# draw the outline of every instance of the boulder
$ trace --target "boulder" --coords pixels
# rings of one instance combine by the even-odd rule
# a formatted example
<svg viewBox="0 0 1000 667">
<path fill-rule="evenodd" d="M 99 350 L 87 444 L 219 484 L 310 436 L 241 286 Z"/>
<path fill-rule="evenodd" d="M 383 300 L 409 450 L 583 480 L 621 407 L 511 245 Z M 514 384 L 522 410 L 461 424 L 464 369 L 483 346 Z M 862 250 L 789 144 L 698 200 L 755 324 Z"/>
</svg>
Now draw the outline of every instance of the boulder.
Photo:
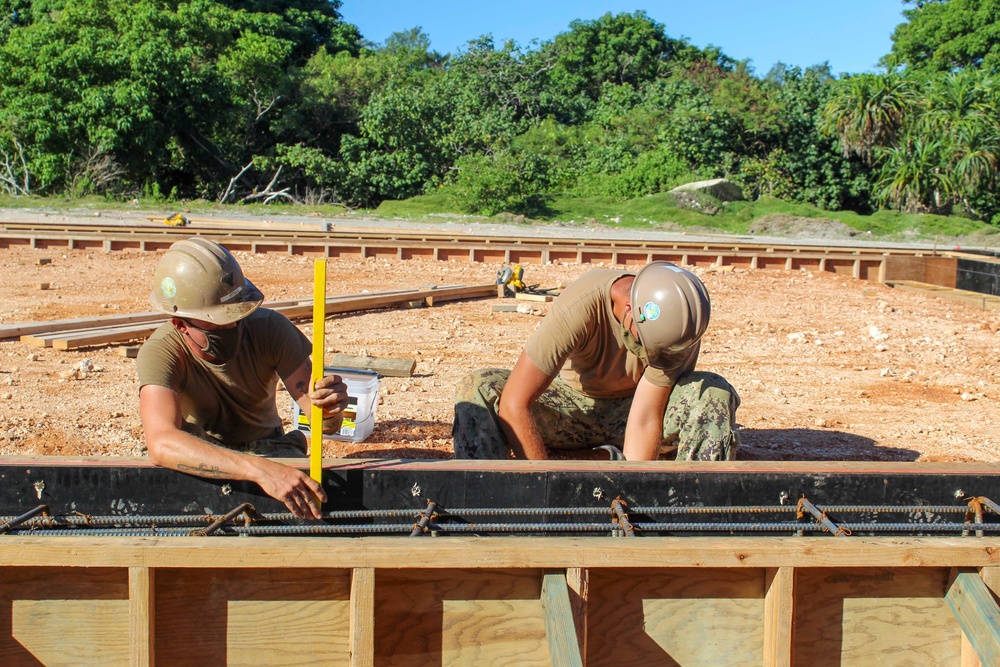
<svg viewBox="0 0 1000 667">
<path fill-rule="evenodd" d="M 722 178 L 688 183 L 677 187 L 670 191 L 673 193 L 691 192 L 709 195 L 723 202 L 743 200 L 744 198 L 741 188 L 731 181 Z"/>
</svg>

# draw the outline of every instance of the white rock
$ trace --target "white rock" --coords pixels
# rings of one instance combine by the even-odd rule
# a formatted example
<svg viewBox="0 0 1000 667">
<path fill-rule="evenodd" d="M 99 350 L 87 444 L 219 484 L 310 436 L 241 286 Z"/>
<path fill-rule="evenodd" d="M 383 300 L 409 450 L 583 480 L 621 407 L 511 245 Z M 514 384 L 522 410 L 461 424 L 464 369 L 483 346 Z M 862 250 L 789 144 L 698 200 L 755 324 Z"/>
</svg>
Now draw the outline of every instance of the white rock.
<svg viewBox="0 0 1000 667">
<path fill-rule="evenodd" d="M 794 332 L 796 333 L 791 333 L 787 335 L 788 342 L 795 342 L 800 343 L 804 342 L 806 338 L 804 334 L 800 332 Z"/>
<path fill-rule="evenodd" d="M 874 326 L 870 326 L 868 332 L 870 337 L 874 339 L 879 339 L 882 335 L 882 331 L 878 327 L 873 325 Z"/>
<path fill-rule="evenodd" d="M 78 363 L 76 367 L 83 372 L 88 372 L 94 370 L 94 365 L 92 360 L 88 358 L 85 358 Z"/>
<path fill-rule="evenodd" d="M 31 353 L 26 357 L 28 361 L 38 361 L 40 357 L 37 353 Z"/>
</svg>

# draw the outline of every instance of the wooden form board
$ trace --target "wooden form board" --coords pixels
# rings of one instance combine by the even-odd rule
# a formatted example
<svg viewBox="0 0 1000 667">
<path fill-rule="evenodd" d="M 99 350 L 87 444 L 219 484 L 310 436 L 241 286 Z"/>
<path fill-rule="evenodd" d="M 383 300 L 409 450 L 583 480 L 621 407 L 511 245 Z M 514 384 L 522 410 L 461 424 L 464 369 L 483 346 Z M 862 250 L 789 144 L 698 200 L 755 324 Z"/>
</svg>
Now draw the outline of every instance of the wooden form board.
<svg viewBox="0 0 1000 667">
<path fill-rule="evenodd" d="M 6 325 L 0 328 L 0 339 L 19 335 L 21 342 L 40 347 L 50 347 L 60 350 L 69 350 L 149 337 L 160 325 L 167 321 L 162 313 L 138 313 L 131 315 L 100 317 Z M 333 296 L 326 300 L 326 315 L 374 309 L 419 301 L 431 306 L 436 301 L 489 297 L 493 295 L 496 286 L 492 283 L 478 286 L 449 286 Z M 307 317 L 312 313 L 312 301 L 292 300 L 267 302 L 264 305 L 292 319 Z"/>
<path fill-rule="evenodd" d="M 301 664 L 395 665 L 712 665 L 866 665 L 892 666 L 970 664 L 972 656 L 992 665 L 1000 641 L 992 622 L 1000 612 L 988 586 L 999 581 L 997 538 L 930 538 L 842 540 L 831 538 L 391 538 L 97 538 L 0 536 L 0 665 Z M 975 633 L 976 655 L 964 655 L 963 626 Z M 950 552 L 953 567 L 938 561 Z"/>
</svg>

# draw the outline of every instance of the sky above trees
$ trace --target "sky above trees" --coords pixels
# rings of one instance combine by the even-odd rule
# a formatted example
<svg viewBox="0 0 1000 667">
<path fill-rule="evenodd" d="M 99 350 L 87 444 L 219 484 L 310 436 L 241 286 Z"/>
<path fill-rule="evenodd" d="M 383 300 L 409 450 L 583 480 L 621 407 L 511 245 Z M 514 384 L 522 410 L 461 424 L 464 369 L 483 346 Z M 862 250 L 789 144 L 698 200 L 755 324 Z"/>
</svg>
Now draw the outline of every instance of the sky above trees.
<svg viewBox="0 0 1000 667">
<path fill-rule="evenodd" d="M 463 50 L 469 40 L 490 32 L 498 43 L 511 38 L 525 48 L 533 38 L 545 41 L 566 30 L 573 19 L 592 20 L 608 12 L 619 13 L 643 10 L 654 20 L 664 25 L 670 37 L 687 37 L 696 47 L 714 45 L 736 60 L 750 59 L 755 70 L 763 74 L 777 62 L 804 67 L 828 61 L 833 73 L 874 71 L 878 60 L 890 50 L 892 31 L 903 20 L 901 0 L 840 0 L 836 2 L 811 2 L 800 0 L 770 0 L 750 3 L 745 0 L 651 0 L 640 3 L 628 0 L 508 0 L 504 2 L 472 3 L 456 0 L 439 0 L 433 3 L 417 3 L 407 0 L 345 0 L 341 9 L 344 19 L 358 26 L 365 39 L 382 43 L 390 34 L 419 26 L 431 38 L 431 47 L 442 54 Z"/>
</svg>

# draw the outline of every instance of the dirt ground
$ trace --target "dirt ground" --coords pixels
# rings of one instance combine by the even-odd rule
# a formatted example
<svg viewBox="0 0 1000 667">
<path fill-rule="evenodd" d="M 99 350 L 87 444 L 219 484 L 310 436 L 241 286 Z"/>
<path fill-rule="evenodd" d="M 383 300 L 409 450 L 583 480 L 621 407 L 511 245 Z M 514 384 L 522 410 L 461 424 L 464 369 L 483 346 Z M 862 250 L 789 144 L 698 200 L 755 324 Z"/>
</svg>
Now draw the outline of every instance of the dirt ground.
<svg viewBox="0 0 1000 667">
<path fill-rule="evenodd" d="M 724 375 L 740 392 L 741 458 L 757 460 L 1000 461 L 1000 433 L 992 428 L 1000 416 L 1000 318 L 998 314 L 832 274 L 769 270 L 712 271 L 698 268 L 713 298 L 713 317 L 698 366 Z M 327 352 L 417 359 L 414 377 L 381 379 L 375 432 L 363 443 L 326 442 L 327 457 L 450 458 L 453 387 L 464 373 L 483 366 L 511 367 L 540 318 L 537 314 L 491 311 L 495 299 L 443 303 L 427 309 L 394 309 L 334 316 L 326 321 Z M 138 414 L 135 360 L 119 355 L 119 345 L 68 352 L 46 349 L 0 340 L 0 455 L 143 455 L 145 451 Z M 147 300 L 157 253 L 58 250 L 0 249 L 0 324 L 150 310 Z M 450 262 L 333 259 L 328 264 L 330 295 L 448 284 L 472 285 L 492 282 L 500 265 Z M 312 259 L 304 257 L 236 253 L 246 272 L 270 299 L 309 298 L 312 290 Z M 526 280 L 548 288 L 567 283 L 592 267 L 587 265 L 527 265 Z M 82 374 L 72 372 L 87 358 L 94 369 Z M 287 414 L 291 401 L 280 393 L 281 407 Z M 298 323 L 311 338 L 309 322 Z"/>
</svg>

